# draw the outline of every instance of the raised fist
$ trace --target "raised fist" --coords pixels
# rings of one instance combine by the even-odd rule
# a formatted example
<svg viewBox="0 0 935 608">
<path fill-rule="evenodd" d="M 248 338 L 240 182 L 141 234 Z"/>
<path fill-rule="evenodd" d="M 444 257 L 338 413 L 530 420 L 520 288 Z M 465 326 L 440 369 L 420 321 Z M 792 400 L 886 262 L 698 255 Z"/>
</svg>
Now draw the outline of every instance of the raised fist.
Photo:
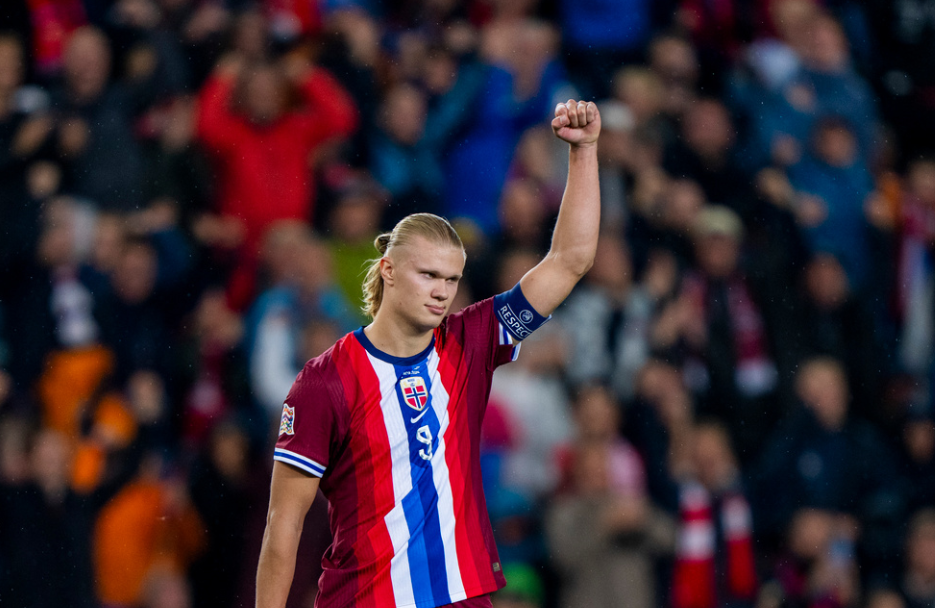
<svg viewBox="0 0 935 608">
<path fill-rule="evenodd" d="M 595 145 L 598 139 L 600 131 L 600 116 L 597 106 L 594 102 L 577 101 L 570 99 L 565 103 L 556 105 L 555 116 L 551 123 L 552 129 L 556 136 L 574 146 L 579 147 L 586 147 Z"/>
</svg>

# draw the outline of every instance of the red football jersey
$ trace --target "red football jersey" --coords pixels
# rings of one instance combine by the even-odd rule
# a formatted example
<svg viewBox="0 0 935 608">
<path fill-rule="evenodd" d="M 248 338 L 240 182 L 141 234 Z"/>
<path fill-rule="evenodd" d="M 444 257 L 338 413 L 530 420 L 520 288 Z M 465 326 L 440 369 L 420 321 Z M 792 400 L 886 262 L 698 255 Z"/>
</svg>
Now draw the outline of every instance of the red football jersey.
<svg viewBox="0 0 935 608">
<path fill-rule="evenodd" d="M 434 332 L 430 346 L 420 354 L 407 358 L 396 358 L 374 348 L 361 328 L 343 337 L 331 349 L 306 364 L 287 397 L 274 458 L 321 478 L 320 486 L 328 501 L 333 542 L 324 557 L 317 608 L 407 606 L 433 608 L 495 591 L 505 585 L 485 503 L 479 459 L 481 425 L 495 368 L 516 358 L 520 346 L 514 335 L 529 335 L 509 326 L 530 313 L 512 315 L 505 294 L 476 304 L 448 317 Z"/>
</svg>

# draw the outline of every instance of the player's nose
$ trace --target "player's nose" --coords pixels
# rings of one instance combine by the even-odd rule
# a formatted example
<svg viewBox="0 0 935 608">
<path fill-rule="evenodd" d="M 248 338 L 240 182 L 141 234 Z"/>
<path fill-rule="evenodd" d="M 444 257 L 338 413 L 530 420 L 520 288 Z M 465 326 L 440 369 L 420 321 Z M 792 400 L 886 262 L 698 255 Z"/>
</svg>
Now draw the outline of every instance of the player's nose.
<svg viewBox="0 0 935 608">
<path fill-rule="evenodd" d="M 445 301 L 450 297 L 449 290 L 446 284 L 444 283 L 435 286 L 432 292 L 432 297 L 437 300 L 441 301 Z"/>
</svg>

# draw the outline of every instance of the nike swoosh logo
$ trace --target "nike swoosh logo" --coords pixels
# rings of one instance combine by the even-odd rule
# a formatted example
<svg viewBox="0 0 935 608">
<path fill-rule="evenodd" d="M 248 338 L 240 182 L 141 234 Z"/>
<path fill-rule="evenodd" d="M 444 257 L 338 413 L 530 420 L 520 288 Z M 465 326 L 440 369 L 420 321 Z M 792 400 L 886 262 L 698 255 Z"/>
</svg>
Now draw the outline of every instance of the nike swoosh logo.
<svg viewBox="0 0 935 608">
<path fill-rule="evenodd" d="M 419 420 L 426 414 L 428 410 L 426 408 L 421 414 L 416 417 L 411 418 L 410 422 L 413 423 L 417 422 Z"/>
</svg>

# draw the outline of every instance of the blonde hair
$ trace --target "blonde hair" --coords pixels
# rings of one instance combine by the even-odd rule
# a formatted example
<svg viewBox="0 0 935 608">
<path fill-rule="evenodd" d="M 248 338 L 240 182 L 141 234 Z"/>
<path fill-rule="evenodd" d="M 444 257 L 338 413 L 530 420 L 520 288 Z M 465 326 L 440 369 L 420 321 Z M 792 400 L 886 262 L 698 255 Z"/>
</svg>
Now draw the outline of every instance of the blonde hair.
<svg viewBox="0 0 935 608">
<path fill-rule="evenodd" d="M 370 259 L 363 285 L 363 312 L 371 318 L 375 317 L 382 303 L 384 287 L 380 263 L 391 249 L 409 244 L 416 237 L 423 237 L 436 244 L 449 245 L 464 250 L 463 243 L 455 230 L 445 218 L 429 213 L 417 213 L 408 216 L 399 221 L 391 232 L 382 234 L 375 238 L 374 244 L 381 257 Z"/>
</svg>

